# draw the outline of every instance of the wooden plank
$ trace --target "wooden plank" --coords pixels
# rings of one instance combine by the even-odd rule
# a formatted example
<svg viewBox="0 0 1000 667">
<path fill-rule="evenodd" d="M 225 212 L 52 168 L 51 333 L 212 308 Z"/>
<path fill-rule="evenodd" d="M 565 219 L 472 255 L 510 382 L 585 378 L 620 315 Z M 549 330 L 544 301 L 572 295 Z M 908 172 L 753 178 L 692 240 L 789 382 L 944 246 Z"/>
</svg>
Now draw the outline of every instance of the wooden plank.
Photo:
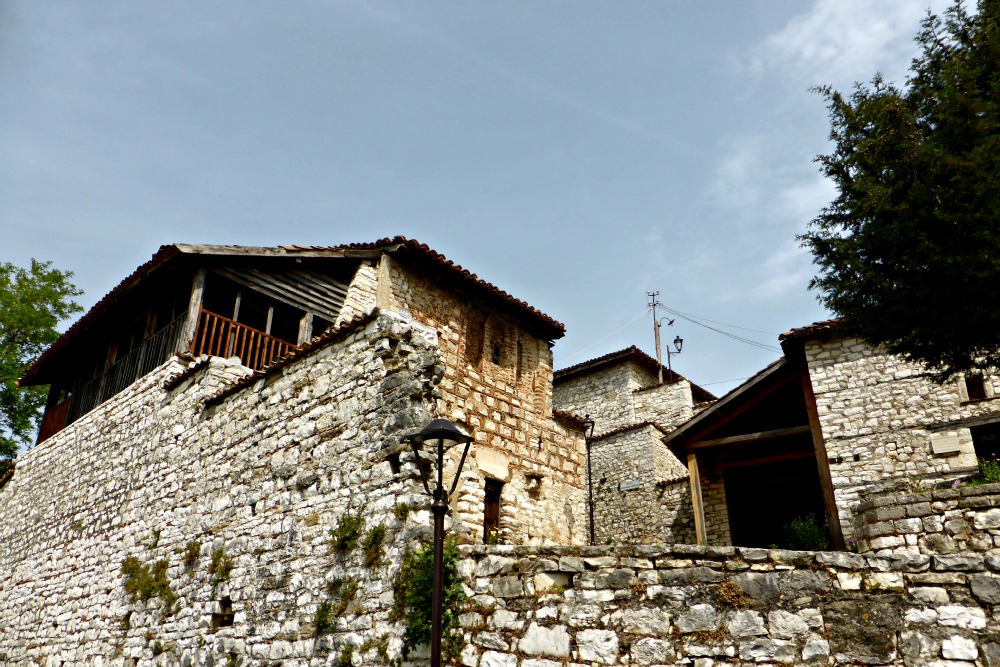
<svg viewBox="0 0 1000 667">
<path fill-rule="evenodd" d="M 220 267 L 214 271 L 240 284 L 247 286 L 281 302 L 290 304 L 304 311 L 317 313 L 327 319 L 335 319 L 342 307 L 346 294 L 346 288 L 341 295 L 337 286 L 316 282 L 308 284 L 291 280 L 284 276 L 266 274 L 254 269 L 238 270 Z"/>
<path fill-rule="evenodd" d="M 688 464 L 689 478 L 691 489 L 691 495 L 694 512 L 696 535 L 697 544 L 707 545 L 707 539 L 705 527 L 704 509 L 701 488 L 700 476 L 696 454 L 693 452 L 688 453 Z"/>
<path fill-rule="evenodd" d="M 275 247 L 235 246 L 203 244 L 175 244 L 176 249 L 187 254 L 251 257 L 315 258 L 352 258 L 369 259 L 378 257 L 383 253 L 397 249 L 400 244 L 393 245 L 375 249 L 339 248 L 324 248 L 297 250 Z"/>
<path fill-rule="evenodd" d="M 811 428 L 809 424 L 797 426 L 757 432 L 726 437 L 692 442 L 688 444 L 688 449 L 698 449 L 718 446 L 722 445 L 744 443 L 777 438 L 800 434 L 811 433 Z"/>
<path fill-rule="evenodd" d="M 816 400 L 808 370 L 808 362 L 803 358 L 801 362 L 800 378 L 808 416 L 815 454 L 832 548 L 839 550 L 845 550 L 845 542 L 836 501 L 826 448 L 818 413 Z"/>
</svg>

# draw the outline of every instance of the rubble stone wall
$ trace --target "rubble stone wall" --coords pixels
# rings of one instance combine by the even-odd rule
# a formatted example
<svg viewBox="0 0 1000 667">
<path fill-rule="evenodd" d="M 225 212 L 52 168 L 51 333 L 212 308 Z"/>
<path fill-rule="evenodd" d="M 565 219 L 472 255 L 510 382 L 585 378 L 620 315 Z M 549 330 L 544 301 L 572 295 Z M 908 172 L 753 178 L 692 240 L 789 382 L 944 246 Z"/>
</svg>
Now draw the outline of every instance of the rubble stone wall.
<svg viewBox="0 0 1000 667">
<path fill-rule="evenodd" d="M 460 617 L 469 641 L 462 662 L 469 667 L 536 667 L 687 664 L 697 667 L 726 667 L 734 665 L 934 665 L 959 667 L 1000 665 L 1000 626 L 993 613 L 1000 600 L 1000 554 L 972 571 L 942 556 L 875 558 L 856 554 L 674 545 L 670 547 L 479 547 L 467 550 L 458 567 L 472 596 L 468 611 Z"/>
<path fill-rule="evenodd" d="M 977 463 L 969 426 L 961 421 L 996 414 L 1000 419 L 1000 398 L 972 402 L 965 400 L 963 379 L 937 385 L 925 376 L 921 367 L 876 350 L 854 338 L 805 341 L 805 352 L 828 457 L 836 499 L 845 536 L 852 537 L 859 492 L 883 480 L 908 478 L 919 480 L 929 485 L 975 471 Z M 938 446 L 946 438 L 955 446 L 944 448 Z M 991 395 L 996 378 L 989 378 Z"/>
<path fill-rule="evenodd" d="M 636 390 L 634 396 L 636 414 L 644 421 L 652 421 L 669 430 L 673 429 L 690 419 L 694 416 L 693 403 L 690 382 L 684 379 L 673 383 L 660 384 Z"/>
<path fill-rule="evenodd" d="M 661 441 L 663 432 L 648 423 L 593 440 L 591 446 L 592 465 L 594 472 L 594 490 L 595 540 L 597 544 L 694 543 L 693 512 L 686 470 Z"/>
<path fill-rule="evenodd" d="M 901 480 L 870 492 L 862 492 L 856 520 L 857 552 L 881 555 L 902 555 L 933 554 L 946 556 L 977 570 L 982 570 L 985 555 L 996 547 L 1000 547 L 1000 484 L 995 484 L 913 491 L 909 481 Z"/>
<path fill-rule="evenodd" d="M 411 453 L 394 463 L 389 446 L 412 424 L 434 416 L 436 386 L 442 372 L 435 331 L 384 313 L 270 375 L 252 382 L 204 410 L 203 403 L 249 373 L 236 363 L 207 357 L 188 366 L 177 357 L 19 458 L 15 475 L 0 492 L 0 663 L 7 665 L 151 665 L 156 664 L 221 665 L 233 657 L 245 664 L 307 664 L 335 654 L 345 643 L 383 645 L 390 655 L 399 655 L 399 626 L 389 621 L 392 576 L 404 550 L 428 525 L 427 497 L 418 491 Z M 338 551 L 330 545 L 331 529 L 348 524 L 350 515 L 360 518 L 359 541 L 380 526 L 385 530 L 380 557 L 367 566 L 359 547 Z M 129 556 L 150 575 L 151 599 L 131 601 L 126 594 L 121 570 Z M 347 612 L 319 637 L 314 623 L 320 603 L 343 604 Z M 357 582 L 357 586 L 332 593 L 329 583 L 338 580 Z"/>
<path fill-rule="evenodd" d="M 589 415 L 595 422 L 595 437 L 645 420 L 637 415 L 635 401 L 635 391 L 655 382 L 655 376 L 650 379 L 645 371 L 633 363 L 621 363 L 586 374 L 558 381 L 554 388 L 554 407 L 580 416 Z"/>
</svg>

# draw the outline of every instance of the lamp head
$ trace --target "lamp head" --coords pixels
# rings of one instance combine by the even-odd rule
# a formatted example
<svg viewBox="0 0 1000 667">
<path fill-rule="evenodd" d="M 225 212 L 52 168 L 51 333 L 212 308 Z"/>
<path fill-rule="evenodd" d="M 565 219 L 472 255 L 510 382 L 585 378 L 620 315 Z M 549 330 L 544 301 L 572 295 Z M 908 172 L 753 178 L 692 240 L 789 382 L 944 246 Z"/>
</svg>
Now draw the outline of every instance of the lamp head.
<svg viewBox="0 0 1000 667">
<path fill-rule="evenodd" d="M 679 335 L 674 339 L 673 343 L 677 353 L 681 352 L 683 344 L 683 340 Z"/>
</svg>

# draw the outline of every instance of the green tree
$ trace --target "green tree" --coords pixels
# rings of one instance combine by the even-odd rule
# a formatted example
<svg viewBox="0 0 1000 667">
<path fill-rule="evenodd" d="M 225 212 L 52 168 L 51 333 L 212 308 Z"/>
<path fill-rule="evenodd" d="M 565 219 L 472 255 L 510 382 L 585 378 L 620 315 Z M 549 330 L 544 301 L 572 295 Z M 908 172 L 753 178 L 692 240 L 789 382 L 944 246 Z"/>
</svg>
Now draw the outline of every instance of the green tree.
<svg viewBox="0 0 1000 667">
<path fill-rule="evenodd" d="M 56 324 L 83 309 L 71 299 L 82 294 L 70 281 L 72 273 L 51 269 L 51 262 L 39 262 L 33 259 L 30 269 L 19 268 L 10 263 L 0 263 L 0 458 L 13 458 L 22 444 L 29 445 L 31 436 L 37 426 L 47 393 L 47 387 L 18 388 L 17 380 L 44 349 L 58 338 Z"/>
<path fill-rule="evenodd" d="M 848 97 L 826 86 L 816 90 L 828 100 L 833 151 L 816 159 L 822 170 L 837 186 L 839 194 L 799 238 L 811 251 L 820 270 L 809 286 L 820 290 L 819 300 L 842 318 L 845 331 L 902 356 L 925 364 L 940 381 L 960 372 L 1000 366 L 1000 0 L 981 0 L 974 14 L 959 1 L 940 16 L 928 15 L 915 41 L 921 46 L 904 87 L 897 87 L 876 76 L 869 86 L 858 84 Z"/>
</svg>

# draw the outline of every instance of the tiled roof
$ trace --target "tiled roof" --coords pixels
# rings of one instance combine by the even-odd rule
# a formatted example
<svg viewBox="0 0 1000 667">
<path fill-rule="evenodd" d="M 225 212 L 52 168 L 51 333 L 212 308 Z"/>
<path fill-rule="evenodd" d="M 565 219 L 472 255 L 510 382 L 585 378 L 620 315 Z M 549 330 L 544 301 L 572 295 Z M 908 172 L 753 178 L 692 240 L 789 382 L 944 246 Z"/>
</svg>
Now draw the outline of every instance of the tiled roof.
<svg viewBox="0 0 1000 667">
<path fill-rule="evenodd" d="M 566 331 L 564 325 L 470 272 L 420 242 L 397 235 L 371 243 L 358 243 L 335 246 L 302 246 L 256 247 L 252 246 L 177 244 L 161 246 L 151 259 L 140 266 L 100 300 L 82 317 L 76 322 L 36 360 L 19 381 L 20 386 L 28 386 L 43 367 L 74 338 L 92 324 L 117 300 L 167 263 L 180 256 L 302 257 L 361 257 L 386 252 L 396 256 L 407 256 L 444 272 L 455 285 L 462 285 L 485 292 L 537 327 L 541 338 L 554 339 L 562 337 Z"/>
<path fill-rule="evenodd" d="M 829 319 L 831 320 L 820 321 L 804 327 L 794 328 L 786 332 L 779 335 L 779 341 L 784 342 L 790 340 L 803 339 L 813 337 L 817 335 L 833 332 L 838 328 L 841 321 L 840 319 Z"/>
<path fill-rule="evenodd" d="M 524 302 L 480 278 L 475 274 L 448 259 L 425 244 L 402 236 L 397 236 L 370 243 L 358 243 L 332 247 L 316 246 L 281 246 L 289 253 L 330 250 L 340 251 L 349 249 L 360 250 L 386 250 L 393 254 L 407 254 L 426 260 L 450 273 L 452 277 L 484 290 L 546 326 L 548 338 L 561 338 L 565 333 L 564 325 Z"/>
<path fill-rule="evenodd" d="M 616 351 L 554 372 L 554 386 L 575 377 L 592 373 L 605 368 L 626 362 L 632 361 L 656 373 L 660 367 L 656 360 L 635 346 Z M 693 399 L 697 403 L 715 400 L 716 396 L 694 383 L 689 381 L 691 386 Z M 663 366 L 665 384 L 673 383 L 687 378 Z M 647 387 L 642 390 L 650 389 L 655 387 Z"/>
</svg>

